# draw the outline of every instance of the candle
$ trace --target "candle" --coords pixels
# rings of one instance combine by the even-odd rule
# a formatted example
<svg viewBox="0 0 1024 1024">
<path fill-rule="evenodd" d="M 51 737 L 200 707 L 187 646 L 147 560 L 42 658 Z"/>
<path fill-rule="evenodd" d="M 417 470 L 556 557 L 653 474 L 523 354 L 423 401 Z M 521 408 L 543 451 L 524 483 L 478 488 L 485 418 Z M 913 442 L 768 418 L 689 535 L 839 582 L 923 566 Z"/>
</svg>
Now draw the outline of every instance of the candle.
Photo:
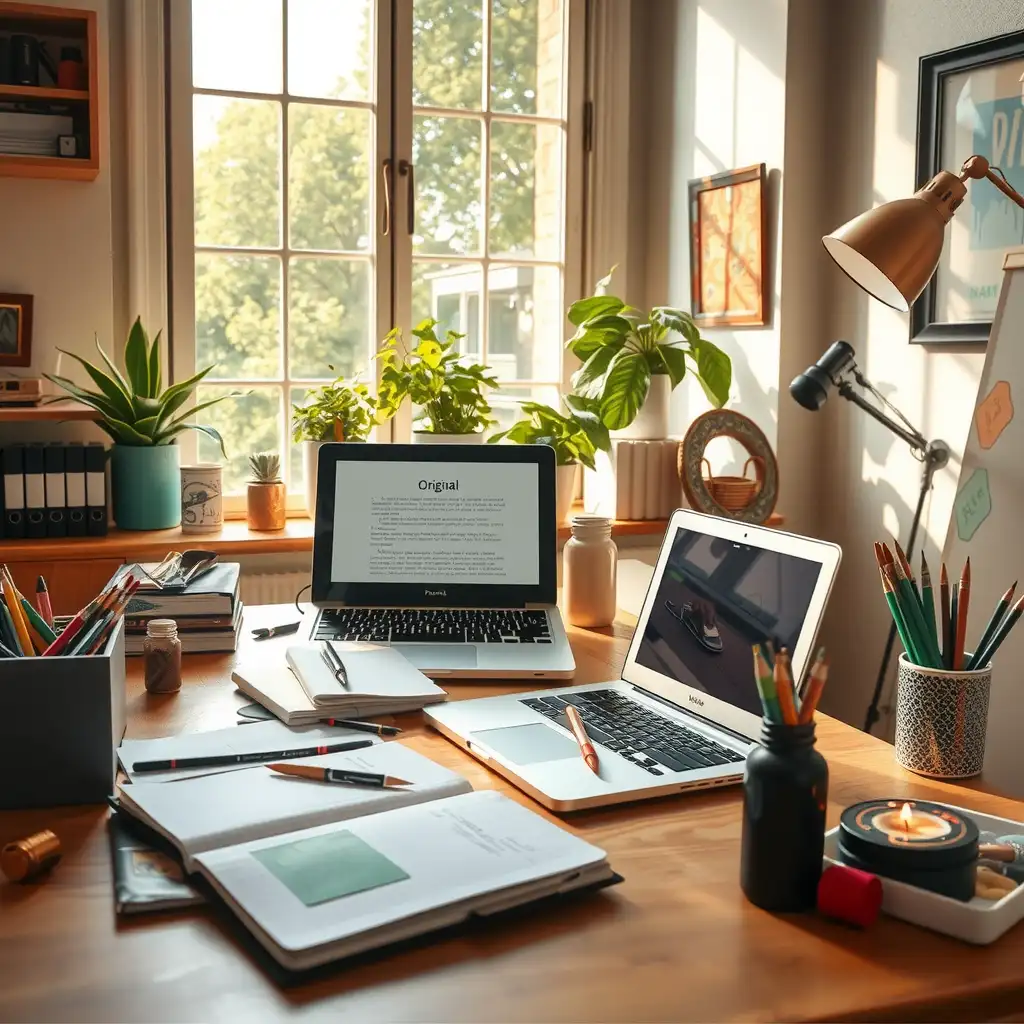
<svg viewBox="0 0 1024 1024">
<path fill-rule="evenodd" d="M 943 817 L 925 810 L 916 809 L 908 802 L 904 802 L 899 812 L 891 809 L 877 814 L 871 819 L 871 826 L 888 835 L 892 840 L 908 842 L 923 839 L 935 839 L 949 835 L 953 829 L 951 823 Z"/>
</svg>

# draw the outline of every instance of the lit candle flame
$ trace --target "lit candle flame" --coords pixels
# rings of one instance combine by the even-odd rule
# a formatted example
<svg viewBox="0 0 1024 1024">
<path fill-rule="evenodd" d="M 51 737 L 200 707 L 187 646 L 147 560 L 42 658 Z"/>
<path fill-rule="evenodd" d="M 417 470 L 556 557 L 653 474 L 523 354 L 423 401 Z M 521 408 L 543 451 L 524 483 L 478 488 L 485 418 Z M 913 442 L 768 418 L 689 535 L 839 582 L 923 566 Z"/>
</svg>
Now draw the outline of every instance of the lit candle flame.
<svg viewBox="0 0 1024 1024">
<path fill-rule="evenodd" d="M 905 802 L 902 806 L 900 813 L 900 819 L 905 829 L 909 832 L 913 819 L 913 813 L 911 805 L 909 803 Z"/>
</svg>

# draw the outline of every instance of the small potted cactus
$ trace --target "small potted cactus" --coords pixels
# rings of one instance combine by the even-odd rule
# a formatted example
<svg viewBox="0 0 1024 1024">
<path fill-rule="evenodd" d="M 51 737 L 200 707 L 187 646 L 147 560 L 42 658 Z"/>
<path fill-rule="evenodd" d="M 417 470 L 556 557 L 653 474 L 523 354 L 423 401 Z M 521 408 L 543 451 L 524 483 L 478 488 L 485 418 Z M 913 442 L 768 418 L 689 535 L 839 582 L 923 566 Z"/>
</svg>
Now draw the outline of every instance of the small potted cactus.
<svg viewBox="0 0 1024 1024">
<path fill-rule="evenodd" d="M 249 460 L 253 478 L 247 485 L 247 521 L 249 529 L 259 531 L 273 531 L 285 529 L 286 521 L 286 488 L 280 477 L 280 458 L 276 452 L 261 452 L 250 455 Z"/>
</svg>

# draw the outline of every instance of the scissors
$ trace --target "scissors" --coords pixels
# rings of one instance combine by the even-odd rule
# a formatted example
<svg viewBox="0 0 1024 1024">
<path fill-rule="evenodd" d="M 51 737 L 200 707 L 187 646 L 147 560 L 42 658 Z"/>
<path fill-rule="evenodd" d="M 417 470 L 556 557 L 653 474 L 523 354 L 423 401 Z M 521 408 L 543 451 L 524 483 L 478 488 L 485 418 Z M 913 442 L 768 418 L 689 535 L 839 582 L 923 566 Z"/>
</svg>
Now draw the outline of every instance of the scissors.
<svg viewBox="0 0 1024 1024">
<path fill-rule="evenodd" d="M 252 635 L 257 641 L 271 638 L 277 636 L 292 634 L 298 631 L 302 621 L 290 623 L 268 627 L 263 627 L 252 629 Z"/>
</svg>

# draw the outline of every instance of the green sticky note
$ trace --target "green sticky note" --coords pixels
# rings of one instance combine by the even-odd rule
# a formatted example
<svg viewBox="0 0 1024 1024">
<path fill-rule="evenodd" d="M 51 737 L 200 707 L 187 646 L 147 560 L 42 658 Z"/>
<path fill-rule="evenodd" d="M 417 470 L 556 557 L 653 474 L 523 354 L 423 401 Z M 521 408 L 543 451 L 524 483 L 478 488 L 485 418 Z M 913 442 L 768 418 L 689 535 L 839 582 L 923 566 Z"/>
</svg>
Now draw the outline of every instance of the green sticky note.
<svg viewBox="0 0 1024 1024">
<path fill-rule="evenodd" d="M 979 468 L 975 470 L 966 483 L 957 493 L 954 506 L 958 537 L 963 541 L 969 541 L 991 512 L 992 506 L 987 470 Z"/>
<path fill-rule="evenodd" d="M 264 848 L 252 852 L 252 856 L 282 883 L 306 906 L 314 906 L 340 897 L 374 889 L 410 877 L 402 869 L 350 831 L 341 831 Z"/>
</svg>

